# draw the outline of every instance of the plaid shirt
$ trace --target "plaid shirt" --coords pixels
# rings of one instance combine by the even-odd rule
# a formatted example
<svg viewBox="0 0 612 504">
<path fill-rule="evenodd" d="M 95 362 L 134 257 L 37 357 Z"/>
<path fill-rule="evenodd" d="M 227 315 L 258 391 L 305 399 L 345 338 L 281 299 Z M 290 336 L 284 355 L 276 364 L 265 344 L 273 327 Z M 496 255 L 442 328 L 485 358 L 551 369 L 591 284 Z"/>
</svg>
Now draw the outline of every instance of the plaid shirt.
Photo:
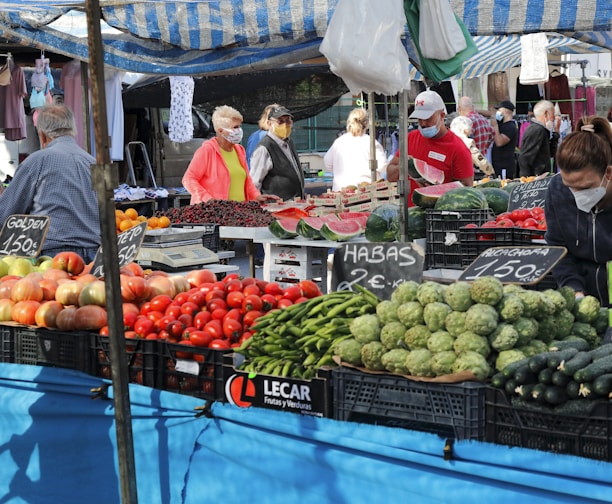
<svg viewBox="0 0 612 504">
<path fill-rule="evenodd" d="M 472 111 L 468 116 L 472 121 L 472 137 L 474 140 L 476 145 L 482 154 L 486 156 L 489 147 L 494 138 L 494 131 L 489 121 L 484 117 L 476 112 Z"/>
</svg>

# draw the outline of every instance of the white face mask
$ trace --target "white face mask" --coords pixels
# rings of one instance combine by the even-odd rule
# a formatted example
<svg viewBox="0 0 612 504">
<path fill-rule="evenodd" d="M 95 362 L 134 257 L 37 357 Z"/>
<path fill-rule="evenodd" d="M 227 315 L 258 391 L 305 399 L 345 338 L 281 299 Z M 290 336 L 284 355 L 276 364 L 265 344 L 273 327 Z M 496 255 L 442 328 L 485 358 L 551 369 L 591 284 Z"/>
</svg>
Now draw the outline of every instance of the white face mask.
<svg viewBox="0 0 612 504">
<path fill-rule="evenodd" d="M 239 144 L 242 140 L 243 136 L 243 132 L 242 128 L 237 128 L 233 129 L 224 129 L 222 136 L 228 141 L 234 144 Z"/>
<path fill-rule="evenodd" d="M 545 123 L 545 127 L 550 131 L 552 131 L 554 127 L 554 122 L 551 120 L 550 120 Z"/>
<path fill-rule="evenodd" d="M 583 189 L 584 190 L 573 191 L 573 195 L 578 209 L 583 212 L 588 213 L 598 204 L 605 195 L 609 181 L 609 179 L 607 179 L 605 188 L 603 185 L 603 178 L 599 186 L 595 188 Z"/>
</svg>

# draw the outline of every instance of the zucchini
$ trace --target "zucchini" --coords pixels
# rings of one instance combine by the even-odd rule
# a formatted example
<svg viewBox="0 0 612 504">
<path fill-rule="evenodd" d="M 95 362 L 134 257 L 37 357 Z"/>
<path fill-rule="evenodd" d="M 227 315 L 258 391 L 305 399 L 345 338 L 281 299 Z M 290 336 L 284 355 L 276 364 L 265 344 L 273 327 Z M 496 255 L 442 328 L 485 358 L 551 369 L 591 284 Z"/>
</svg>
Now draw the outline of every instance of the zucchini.
<svg viewBox="0 0 612 504">
<path fill-rule="evenodd" d="M 537 382 L 537 375 L 531 371 L 528 364 L 522 366 L 518 368 L 514 374 L 514 378 L 518 385 L 529 384 L 527 383 L 533 384 Z"/>
<path fill-rule="evenodd" d="M 581 383 L 580 382 L 579 391 L 579 397 L 582 398 L 586 398 L 591 399 L 595 398 L 596 394 L 593 391 L 592 383 L 585 382 Z"/>
<path fill-rule="evenodd" d="M 555 342 L 548 348 L 552 351 L 559 350 L 557 351 L 563 350 L 569 348 L 575 348 L 580 351 L 586 351 L 590 349 L 590 345 L 587 341 L 582 338 L 574 338 Z"/>
<path fill-rule="evenodd" d="M 574 375 L 574 380 L 580 382 L 591 382 L 598 376 L 609 373 L 612 373 L 612 354 L 594 361 L 583 368 L 578 370 Z"/>
<path fill-rule="evenodd" d="M 504 388 L 505 384 L 508 379 L 502 372 L 499 372 L 494 374 L 491 378 L 491 385 L 496 388 Z"/>
<path fill-rule="evenodd" d="M 558 367 L 562 361 L 571 359 L 573 357 L 580 351 L 573 347 L 572 347 L 554 352 L 551 352 L 547 360 L 547 366 L 554 369 L 558 369 Z"/>
<path fill-rule="evenodd" d="M 551 384 L 552 382 L 552 376 L 554 372 L 552 369 L 548 368 L 543 368 L 538 374 L 538 382 L 545 384 Z"/>
<path fill-rule="evenodd" d="M 547 352 L 544 352 L 536 354 L 530 357 L 528 364 L 531 371 L 535 373 L 539 373 L 540 371 L 548 366 L 548 360 L 552 355 L 558 353 L 555 351 L 551 351 Z"/>
<path fill-rule="evenodd" d="M 558 405 L 563 403 L 567 401 L 569 397 L 564 387 L 561 387 L 553 385 L 546 388 L 544 392 L 544 401 L 551 405 Z"/>
<path fill-rule="evenodd" d="M 600 346 L 590 351 L 591 356 L 593 361 L 607 356 L 608 355 L 612 354 L 612 343 L 607 343 L 605 344 Z"/>
<path fill-rule="evenodd" d="M 541 383 L 536 383 L 538 384 L 535 384 L 531 391 L 531 396 L 533 400 L 543 403 L 544 401 L 544 393 L 545 391 L 549 386 L 545 384 Z"/>
<path fill-rule="evenodd" d="M 612 391 L 612 373 L 608 373 L 599 376 L 594 379 L 592 384 L 594 392 L 599 395 L 608 397 Z"/>
<path fill-rule="evenodd" d="M 572 380 L 571 376 L 569 376 L 558 370 L 553 372 L 551 381 L 553 385 L 561 387 L 566 387 L 568 383 Z"/>
<path fill-rule="evenodd" d="M 517 395 L 523 399 L 527 401 L 529 401 L 533 400 L 532 393 L 534 387 L 537 384 L 531 383 L 527 384 L 519 384 L 515 390 L 516 394 Z"/>
<path fill-rule="evenodd" d="M 506 377 L 511 378 L 514 374 L 516 370 L 523 366 L 528 364 L 529 360 L 529 357 L 525 357 L 525 358 L 512 362 L 504 367 L 502 371 Z"/>
<path fill-rule="evenodd" d="M 566 386 L 566 392 L 570 400 L 572 400 L 579 399 L 580 383 L 577 382 L 573 380 L 570 380 Z"/>
<path fill-rule="evenodd" d="M 554 410 L 556 414 L 586 416 L 594 406 L 598 402 L 593 400 L 576 398 L 574 399 L 570 398 L 569 400 L 555 407 Z"/>
<path fill-rule="evenodd" d="M 516 389 L 518 385 L 515 379 L 513 378 L 508 378 L 505 383 L 505 384 L 504 388 L 507 395 L 512 396 L 512 395 L 516 395 Z"/>
<path fill-rule="evenodd" d="M 592 354 L 588 351 L 579 351 L 575 356 L 567 360 L 564 360 L 559 364 L 558 369 L 566 375 L 570 377 L 574 375 L 575 372 L 591 363 L 592 359 Z"/>
</svg>

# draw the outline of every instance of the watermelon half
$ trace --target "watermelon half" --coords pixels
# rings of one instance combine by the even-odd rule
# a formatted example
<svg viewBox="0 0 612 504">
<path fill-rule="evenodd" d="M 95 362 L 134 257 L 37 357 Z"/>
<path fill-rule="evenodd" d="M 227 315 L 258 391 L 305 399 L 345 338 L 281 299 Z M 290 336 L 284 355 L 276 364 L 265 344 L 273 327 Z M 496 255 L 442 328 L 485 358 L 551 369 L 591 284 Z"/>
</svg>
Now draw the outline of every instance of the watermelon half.
<svg viewBox="0 0 612 504">
<path fill-rule="evenodd" d="M 411 178 L 416 179 L 422 178 L 431 184 L 442 184 L 445 179 L 445 175 L 443 171 L 430 165 L 424 161 L 414 158 L 410 158 L 408 164 L 408 173 Z"/>
<path fill-rule="evenodd" d="M 435 205 L 439 197 L 451 190 L 464 187 L 462 183 L 458 181 L 454 181 L 448 183 L 430 186 L 415 188 L 412 194 L 412 202 L 416 205 L 422 208 L 433 208 Z"/>
<path fill-rule="evenodd" d="M 371 212 L 343 212 L 338 214 L 339 218 L 343 221 L 356 220 L 364 230 L 370 213 Z"/>
<path fill-rule="evenodd" d="M 332 241 L 341 242 L 348 241 L 353 238 L 360 235 L 363 231 L 361 226 L 357 220 L 353 219 L 354 220 L 341 220 L 334 222 L 326 222 L 321 226 L 320 231 L 321 236 L 326 239 Z"/>
<path fill-rule="evenodd" d="M 289 239 L 298 236 L 296 229 L 297 228 L 298 220 L 291 218 L 286 218 L 284 219 L 276 219 L 271 222 L 268 226 L 268 228 L 273 235 L 280 239 Z"/>
<path fill-rule="evenodd" d="M 302 218 L 297 222 L 296 231 L 300 236 L 311 240 L 324 239 L 320 232 L 322 226 L 327 222 L 339 222 L 338 218 L 334 213 L 319 217 L 306 217 Z"/>
<path fill-rule="evenodd" d="M 368 241 L 373 242 L 391 242 L 396 240 L 399 226 L 399 205 L 392 203 L 386 203 L 377 207 L 371 212 L 366 224 L 365 231 L 365 236 Z"/>
</svg>

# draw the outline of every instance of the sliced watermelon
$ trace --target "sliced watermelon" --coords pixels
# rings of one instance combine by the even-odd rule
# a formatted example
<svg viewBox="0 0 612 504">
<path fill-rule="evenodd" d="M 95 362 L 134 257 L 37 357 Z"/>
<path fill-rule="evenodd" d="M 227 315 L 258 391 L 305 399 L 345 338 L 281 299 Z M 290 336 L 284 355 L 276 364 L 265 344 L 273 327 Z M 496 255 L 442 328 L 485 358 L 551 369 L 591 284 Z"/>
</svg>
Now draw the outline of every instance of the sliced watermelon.
<svg viewBox="0 0 612 504">
<path fill-rule="evenodd" d="M 314 240 L 323 238 L 320 232 L 321 227 L 327 222 L 326 218 L 327 216 L 324 217 L 306 217 L 302 218 L 297 222 L 296 231 L 299 235 L 305 237 L 305 238 Z M 335 221 L 338 222 L 338 218 L 335 218 Z"/>
<path fill-rule="evenodd" d="M 370 212 L 343 212 L 338 215 L 342 221 L 356 220 L 364 230 L 366 225 Z"/>
<path fill-rule="evenodd" d="M 348 241 L 353 238 L 360 235 L 362 232 L 362 227 L 357 220 L 340 220 L 335 222 L 327 222 L 323 224 L 320 230 L 321 236 L 327 240 L 341 242 Z"/>
<path fill-rule="evenodd" d="M 431 184 L 442 184 L 445 179 L 445 173 L 441 170 L 430 165 L 424 161 L 415 158 L 411 158 L 408 163 L 408 173 L 411 178 L 416 179 L 422 178 Z"/>
<path fill-rule="evenodd" d="M 276 219 L 271 222 L 268 227 L 270 231 L 275 236 L 280 239 L 289 239 L 298 236 L 296 229 L 298 222 L 298 220 L 291 218 L 286 218 L 284 219 Z"/>
<path fill-rule="evenodd" d="M 385 203 L 375 208 L 371 213 L 368 219 L 365 230 L 365 236 L 368 241 L 373 242 L 391 242 L 396 240 L 399 226 L 399 205 L 392 203 Z"/>
<path fill-rule="evenodd" d="M 433 208 L 440 196 L 453 189 L 464 187 L 462 183 L 458 181 L 448 182 L 450 183 L 415 188 L 412 194 L 412 201 L 414 204 L 423 208 Z"/>
</svg>

